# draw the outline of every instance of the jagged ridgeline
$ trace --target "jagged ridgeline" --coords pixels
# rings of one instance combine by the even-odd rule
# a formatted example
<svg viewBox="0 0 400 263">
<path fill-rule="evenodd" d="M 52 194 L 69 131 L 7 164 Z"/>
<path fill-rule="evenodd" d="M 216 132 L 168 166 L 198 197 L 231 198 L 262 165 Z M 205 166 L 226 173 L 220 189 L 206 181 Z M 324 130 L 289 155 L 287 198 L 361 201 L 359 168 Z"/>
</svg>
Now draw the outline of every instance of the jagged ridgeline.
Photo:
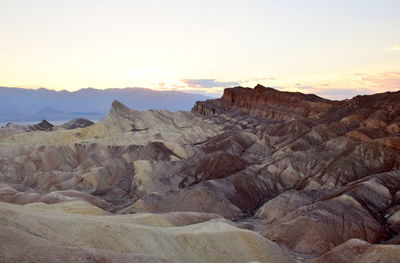
<svg viewBox="0 0 400 263">
<path fill-rule="evenodd" d="M 224 90 L 223 98 L 197 102 L 191 112 L 158 110 L 136 111 L 115 100 L 107 117 L 94 124 L 78 119 L 61 126 L 50 126 L 43 122 L 36 129 L 9 125 L 0 131 L 0 225 L 0 261 L 24 261 L 50 262 L 57 256 L 71 262 L 92 262 L 98 260 L 121 262 L 293 262 L 300 260 L 311 262 L 378 262 L 399 262 L 400 256 L 400 92 L 390 92 L 366 96 L 359 96 L 343 101 L 330 101 L 314 95 L 279 91 L 258 85 L 253 89 L 238 87 Z"/>
</svg>

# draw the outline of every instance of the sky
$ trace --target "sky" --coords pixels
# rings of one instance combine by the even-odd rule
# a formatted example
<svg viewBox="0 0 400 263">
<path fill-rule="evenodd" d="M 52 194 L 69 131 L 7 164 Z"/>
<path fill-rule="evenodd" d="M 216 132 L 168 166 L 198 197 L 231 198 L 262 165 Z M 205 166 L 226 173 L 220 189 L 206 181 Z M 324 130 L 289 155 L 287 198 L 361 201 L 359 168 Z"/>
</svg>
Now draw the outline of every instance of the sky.
<svg viewBox="0 0 400 263">
<path fill-rule="evenodd" d="M 226 87 L 239 86 L 252 87 L 258 84 L 283 90 L 317 94 L 330 99 L 344 99 L 359 94 L 369 94 L 400 89 L 400 0 L 392 0 L 232 0 L 197 1 L 185 0 L 56 0 L 0 0 L 0 86 L 62 90 L 72 91 L 90 87 L 101 89 L 112 88 L 141 87 L 162 90 L 176 90 L 218 97 Z"/>
</svg>

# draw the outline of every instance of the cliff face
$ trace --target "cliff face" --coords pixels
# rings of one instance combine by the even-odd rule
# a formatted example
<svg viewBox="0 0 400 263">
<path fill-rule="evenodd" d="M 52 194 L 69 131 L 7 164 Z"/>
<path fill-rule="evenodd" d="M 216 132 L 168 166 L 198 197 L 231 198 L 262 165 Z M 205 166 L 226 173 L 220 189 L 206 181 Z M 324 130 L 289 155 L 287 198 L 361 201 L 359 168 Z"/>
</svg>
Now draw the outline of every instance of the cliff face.
<svg viewBox="0 0 400 263">
<path fill-rule="evenodd" d="M 296 92 L 284 92 L 258 85 L 254 89 L 239 87 L 225 89 L 223 95 L 220 99 L 216 99 L 196 102 L 192 110 L 195 115 L 207 117 L 228 113 L 232 111 L 236 111 L 265 119 L 285 121 L 307 119 L 321 123 L 326 123 L 341 122 L 346 125 L 357 125 L 365 127 L 374 128 L 386 127 L 388 131 L 399 132 L 399 128 L 397 124 L 400 119 L 400 92 L 389 92 L 378 94 L 362 96 L 357 96 L 349 100 L 339 101 L 333 101 L 322 98 L 312 94 L 304 94 Z"/>
<path fill-rule="evenodd" d="M 195 114 L 206 116 L 223 113 L 230 110 L 236 109 L 247 113 L 253 115 L 266 118 L 282 120 L 290 120 L 303 117 L 314 119 L 318 118 L 331 108 L 341 104 L 340 102 L 330 101 L 314 95 L 289 92 L 283 92 L 257 85 L 254 89 L 239 87 L 225 89 L 221 99 L 209 100 L 202 102 L 197 102 L 192 110 Z"/>
</svg>

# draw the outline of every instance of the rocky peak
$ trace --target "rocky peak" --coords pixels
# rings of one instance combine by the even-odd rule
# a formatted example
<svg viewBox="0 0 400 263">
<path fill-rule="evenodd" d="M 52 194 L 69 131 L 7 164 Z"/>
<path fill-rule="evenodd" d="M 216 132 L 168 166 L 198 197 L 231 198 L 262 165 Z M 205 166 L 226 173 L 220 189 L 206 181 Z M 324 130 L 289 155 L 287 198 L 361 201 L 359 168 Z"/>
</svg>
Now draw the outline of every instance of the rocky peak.
<svg viewBox="0 0 400 263">
<path fill-rule="evenodd" d="M 123 116 L 130 115 L 133 110 L 127 107 L 127 106 L 116 100 L 115 99 L 112 103 L 112 108 L 111 106 L 110 114 L 122 115 Z"/>
<path fill-rule="evenodd" d="M 139 129 L 148 128 L 141 126 L 146 126 L 143 122 L 143 112 L 138 111 L 131 109 L 117 100 L 114 100 L 111 109 L 109 113 L 103 121 L 107 125 L 105 126 L 116 128 L 123 131 L 129 131 L 133 129 Z"/>
<path fill-rule="evenodd" d="M 45 120 L 43 120 L 39 123 L 32 126 L 38 130 L 47 129 L 48 129 L 52 127 L 53 127 L 53 125 L 47 121 Z"/>
<path fill-rule="evenodd" d="M 67 130 L 75 129 L 78 128 L 82 128 L 90 126 L 94 124 L 95 123 L 91 121 L 84 118 L 76 118 L 61 125 L 61 127 Z"/>
</svg>

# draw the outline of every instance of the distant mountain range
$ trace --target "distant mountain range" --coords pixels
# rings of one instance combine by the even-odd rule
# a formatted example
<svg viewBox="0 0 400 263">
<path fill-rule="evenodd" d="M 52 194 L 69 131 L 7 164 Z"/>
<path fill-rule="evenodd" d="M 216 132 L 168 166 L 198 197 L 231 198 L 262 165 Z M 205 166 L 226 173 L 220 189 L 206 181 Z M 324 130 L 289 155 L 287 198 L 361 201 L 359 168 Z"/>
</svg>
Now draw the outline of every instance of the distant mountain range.
<svg viewBox="0 0 400 263">
<path fill-rule="evenodd" d="M 175 91 L 159 91 L 141 88 L 106 89 L 104 90 L 89 88 L 82 89 L 74 92 L 64 91 L 57 91 L 41 88 L 36 90 L 28 89 L 4 87 L 0 87 L 0 122 L 39 121 L 45 119 L 50 121 L 55 120 L 69 120 L 80 117 L 94 120 L 98 120 L 104 117 L 107 113 L 113 100 L 117 100 L 132 108 L 139 110 L 158 109 L 163 109 L 172 111 L 185 110 L 190 110 L 196 101 L 208 99 L 206 96 Z"/>
</svg>

